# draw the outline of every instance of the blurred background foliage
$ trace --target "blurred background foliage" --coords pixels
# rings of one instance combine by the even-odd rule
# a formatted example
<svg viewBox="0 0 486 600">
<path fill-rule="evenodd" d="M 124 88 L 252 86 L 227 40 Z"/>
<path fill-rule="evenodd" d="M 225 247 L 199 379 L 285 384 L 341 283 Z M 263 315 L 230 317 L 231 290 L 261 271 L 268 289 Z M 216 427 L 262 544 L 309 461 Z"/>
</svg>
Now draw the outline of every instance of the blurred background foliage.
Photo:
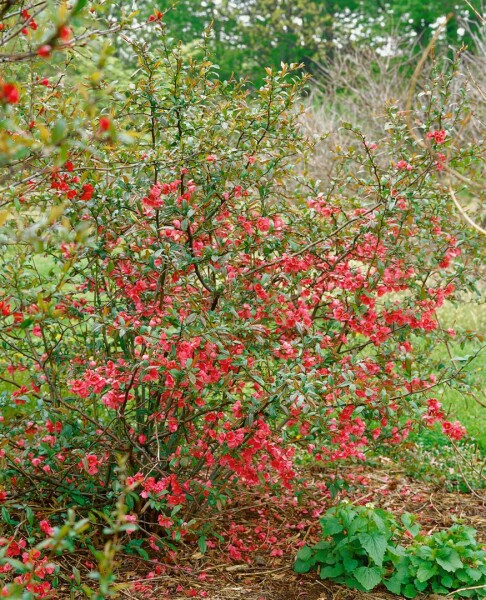
<svg viewBox="0 0 486 600">
<path fill-rule="evenodd" d="M 392 0 L 388 2 L 379 0 L 156 0 L 155 9 L 162 11 L 170 34 L 181 40 L 188 53 L 197 53 L 199 40 L 206 29 L 213 26 L 208 42 L 215 63 L 219 65 L 222 79 L 246 77 L 256 86 L 262 81 L 265 67 L 279 68 L 281 62 L 303 64 L 308 72 L 316 76 L 324 70 L 338 48 L 355 49 L 360 46 L 372 47 L 379 53 L 399 57 L 403 52 L 403 46 L 414 46 L 416 52 L 420 52 L 427 44 L 442 20 L 449 17 L 446 27 L 441 35 L 441 41 L 446 47 L 464 44 L 473 52 L 475 47 L 474 39 L 480 25 L 483 8 L 483 0 Z M 137 0 L 125 3 L 111 3 L 114 16 L 136 12 L 135 20 L 146 21 L 154 11 L 154 3 Z M 140 30 L 136 36 L 151 35 Z M 125 61 L 136 58 L 124 56 Z"/>
</svg>

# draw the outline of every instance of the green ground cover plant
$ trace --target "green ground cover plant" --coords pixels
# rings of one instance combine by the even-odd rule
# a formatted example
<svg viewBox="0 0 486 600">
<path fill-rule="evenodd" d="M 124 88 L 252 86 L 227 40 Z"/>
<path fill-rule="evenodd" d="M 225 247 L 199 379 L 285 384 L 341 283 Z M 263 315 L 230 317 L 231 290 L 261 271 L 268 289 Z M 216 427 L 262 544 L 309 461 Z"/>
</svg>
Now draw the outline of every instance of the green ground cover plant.
<svg viewBox="0 0 486 600">
<path fill-rule="evenodd" d="M 389 512 L 369 506 L 356 506 L 349 503 L 343 503 L 328 510 L 320 520 L 323 540 L 311 547 L 305 546 L 298 551 L 294 567 L 295 571 L 305 573 L 317 567 L 321 579 L 329 579 L 363 591 L 369 591 L 381 584 L 393 593 L 413 598 L 421 594 L 451 594 L 458 597 L 481 598 L 486 596 L 486 552 L 476 540 L 474 529 L 458 523 L 445 530 L 429 535 L 420 532 L 420 525 L 414 517 L 406 512 L 398 519 Z"/>
</svg>

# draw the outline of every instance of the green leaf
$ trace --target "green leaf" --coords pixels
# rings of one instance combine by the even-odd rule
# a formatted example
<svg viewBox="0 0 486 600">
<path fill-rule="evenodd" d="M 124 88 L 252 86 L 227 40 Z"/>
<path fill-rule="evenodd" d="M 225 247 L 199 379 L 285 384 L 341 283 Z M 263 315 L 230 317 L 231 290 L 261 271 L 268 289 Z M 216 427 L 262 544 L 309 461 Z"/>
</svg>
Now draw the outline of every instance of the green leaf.
<svg viewBox="0 0 486 600">
<path fill-rule="evenodd" d="M 322 531 L 324 536 L 331 536 L 339 533 L 343 531 L 343 527 L 339 520 L 333 517 L 324 517 L 321 521 Z"/>
<path fill-rule="evenodd" d="M 33 322 L 34 324 L 34 319 L 30 317 L 28 318 L 23 320 L 20 324 L 20 328 L 23 329 L 27 329 Z"/>
<path fill-rule="evenodd" d="M 371 534 L 367 533 L 358 534 L 358 538 L 362 546 L 376 565 L 381 567 L 383 563 L 383 559 L 387 548 L 387 539 L 385 535 L 376 533 Z"/>
<path fill-rule="evenodd" d="M 202 554 L 205 554 L 207 550 L 207 543 L 206 536 L 200 536 L 198 540 L 198 545 L 199 549 Z"/>
<path fill-rule="evenodd" d="M 32 526 L 34 522 L 34 518 L 35 518 L 34 514 L 31 508 L 27 506 L 26 511 L 26 516 L 28 523 Z"/>
<path fill-rule="evenodd" d="M 312 566 L 310 562 L 306 561 L 297 560 L 294 564 L 294 571 L 298 573 L 306 573 L 310 571 L 311 567 Z"/>
<path fill-rule="evenodd" d="M 64 138 L 67 127 L 66 121 L 59 119 L 54 125 L 51 135 L 51 140 L 53 144 L 57 144 Z"/>
<path fill-rule="evenodd" d="M 400 545 L 396 545 L 398 546 L 388 546 L 387 551 L 389 556 L 392 558 L 393 562 L 399 562 L 401 558 L 405 556 L 406 555 L 406 551 L 404 547 Z"/>
<path fill-rule="evenodd" d="M 359 516 L 353 520 L 348 529 L 349 535 L 352 535 L 360 531 L 365 532 L 368 530 L 369 520 L 363 516 Z"/>
<path fill-rule="evenodd" d="M 314 550 L 327 550 L 331 547 L 331 543 L 326 541 L 323 541 L 316 543 L 313 547 Z"/>
<path fill-rule="evenodd" d="M 479 569 L 471 568 L 467 568 L 466 571 L 467 575 L 475 582 L 476 582 L 481 579 L 481 572 Z"/>
<path fill-rule="evenodd" d="M 336 557 L 336 555 L 332 553 L 327 550 L 318 550 L 314 555 L 314 560 L 316 563 L 327 564 L 333 564 L 337 562 L 341 562 L 341 557 Z"/>
<path fill-rule="evenodd" d="M 426 563 L 421 564 L 417 571 L 416 577 L 419 582 L 425 582 L 436 574 L 438 570 L 436 565 L 430 563 L 424 562 Z"/>
<path fill-rule="evenodd" d="M 0 564 L 8 564 L 16 570 L 14 571 L 21 573 L 25 573 L 29 570 L 24 563 L 16 559 L 8 557 L 5 557 L 0 559 Z"/>
<path fill-rule="evenodd" d="M 403 524 L 409 533 L 414 537 L 416 537 L 420 531 L 420 524 L 415 523 L 415 518 L 409 513 L 404 513 L 401 518 Z"/>
<path fill-rule="evenodd" d="M 334 579 L 339 576 L 343 574 L 344 570 L 342 565 L 340 564 L 333 566 L 326 566 L 320 570 L 320 579 Z"/>
<path fill-rule="evenodd" d="M 417 556 L 423 559 L 431 559 L 433 554 L 432 550 L 430 547 L 423 545 L 424 546 L 419 546 L 419 548 L 417 552 L 416 551 Z"/>
<path fill-rule="evenodd" d="M 346 557 L 343 561 L 344 566 L 346 570 L 346 571 L 351 572 L 349 571 L 354 571 L 354 569 L 358 567 L 359 563 L 356 560 Z"/>
<path fill-rule="evenodd" d="M 394 574 L 389 580 L 384 580 L 383 582 L 385 586 L 391 593 L 399 595 L 401 591 L 401 587 L 402 583 L 401 577 L 397 574 Z"/>
<path fill-rule="evenodd" d="M 313 553 L 311 548 L 307 546 L 303 546 L 298 552 L 296 556 L 296 560 L 303 561 L 308 561 L 312 558 L 313 554 Z"/>
<path fill-rule="evenodd" d="M 428 583 L 427 581 L 421 582 L 417 579 L 414 579 L 414 585 L 418 591 L 422 592 L 428 587 Z"/>
<path fill-rule="evenodd" d="M 436 562 L 445 570 L 449 572 L 453 572 L 463 567 L 463 563 L 462 563 L 458 554 L 455 550 L 448 550 L 446 551 L 442 551 L 438 554 L 436 558 Z"/>
<path fill-rule="evenodd" d="M 405 588 L 403 592 L 403 595 L 408 598 L 414 598 L 418 595 L 418 591 L 413 584 L 408 584 Z"/>
<path fill-rule="evenodd" d="M 370 591 L 380 583 L 382 579 L 382 571 L 377 567 L 360 567 L 353 573 L 355 578 L 363 587 L 366 591 Z"/>
<path fill-rule="evenodd" d="M 431 586 L 434 593 L 442 595 L 445 594 L 449 593 L 449 589 L 445 587 L 440 584 L 435 580 L 431 580 Z"/>
<path fill-rule="evenodd" d="M 18 524 L 18 522 L 11 517 L 9 512 L 5 506 L 3 506 L 1 510 L 2 516 L 4 521 L 10 525 L 14 526 Z"/>
<path fill-rule="evenodd" d="M 71 14 L 74 16 L 80 12 L 86 5 L 87 4 L 87 0 L 77 0 L 76 4 L 73 9 Z"/>
</svg>

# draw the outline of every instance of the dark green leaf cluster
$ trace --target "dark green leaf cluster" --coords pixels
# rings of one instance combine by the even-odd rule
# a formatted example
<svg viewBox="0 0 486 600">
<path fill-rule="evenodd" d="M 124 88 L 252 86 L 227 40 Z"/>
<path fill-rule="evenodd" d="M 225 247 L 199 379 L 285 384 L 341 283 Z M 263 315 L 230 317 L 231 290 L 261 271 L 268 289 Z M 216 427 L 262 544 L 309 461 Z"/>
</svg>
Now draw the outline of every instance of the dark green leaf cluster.
<svg viewBox="0 0 486 600">
<path fill-rule="evenodd" d="M 369 506 L 355 506 L 349 503 L 343 503 L 328 510 L 321 520 L 323 540 L 312 547 L 303 546 L 297 554 L 294 568 L 297 573 L 305 573 L 317 567 L 321 579 L 330 579 L 354 589 L 368 591 L 383 583 L 390 592 L 412 598 L 421 593 L 447 594 L 454 591 L 456 596 L 472 598 L 486 598 L 486 553 L 477 542 L 474 529 L 458 524 L 429 536 L 420 536 L 420 526 L 412 515 L 404 513 L 399 521 L 386 511 Z M 408 546 L 402 543 L 407 539 L 414 539 Z"/>
<path fill-rule="evenodd" d="M 436 594 L 447 594 L 454 590 L 456 596 L 472 598 L 481 598 L 486 597 L 486 553 L 477 542 L 474 529 L 460 524 L 454 524 L 451 528 L 423 538 L 419 538 L 409 547 L 404 555 L 394 562 L 395 572 L 388 580 L 384 581 L 387 588 L 392 592 L 401 594 L 409 598 L 414 598 L 421 592 L 432 592 Z"/>
</svg>

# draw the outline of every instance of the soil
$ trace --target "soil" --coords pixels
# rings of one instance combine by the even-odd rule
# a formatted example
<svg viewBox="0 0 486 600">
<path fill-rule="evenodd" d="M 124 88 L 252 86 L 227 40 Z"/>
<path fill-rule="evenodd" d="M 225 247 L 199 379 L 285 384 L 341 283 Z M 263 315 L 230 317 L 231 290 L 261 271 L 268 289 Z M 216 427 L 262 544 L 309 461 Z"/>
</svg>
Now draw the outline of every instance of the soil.
<svg viewBox="0 0 486 600">
<path fill-rule="evenodd" d="M 388 593 L 385 589 L 377 588 L 370 593 L 354 591 L 327 581 L 321 581 L 316 573 L 300 575 L 292 571 L 292 558 L 287 551 L 283 556 L 254 556 L 253 563 L 229 559 L 216 550 L 210 550 L 203 556 L 188 545 L 187 553 L 177 554 L 177 563 L 169 566 L 165 574 L 146 577 L 152 567 L 141 559 L 126 555 L 119 559 L 117 578 L 121 588 L 118 597 L 131 599 L 182 600 L 193 597 L 215 600 L 398 600 L 398 596 Z M 477 529 L 479 541 L 486 543 L 486 496 L 478 492 L 466 494 L 446 492 L 436 486 L 407 479 L 398 465 L 391 463 L 375 468 L 353 467 L 351 477 L 360 481 L 361 487 L 356 488 L 351 500 L 361 503 L 371 502 L 396 514 L 407 511 L 416 514 L 428 534 L 452 525 L 456 518 Z M 257 508 L 265 504 L 253 496 L 242 494 L 239 502 L 231 508 L 232 514 L 221 514 L 216 517 L 224 530 L 224 520 L 237 520 L 253 530 L 260 518 Z M 282 516 L 272 506 L 267 514 L 274 515 L 276 528 L 286 526 L 292 539 L 289 544 L 295 546 L 295 540 L 305 539 L 309 544 L 317 540 L 318 530 L 312 528 L 305 531 L 296 530 L 303 515 L 291 508 Z M 340 499 L 331 500 L 315 489 L 309 493 L 326 508 Z M 318 480 L 326 475 L 322 473 L 310 473 L 311 478 Z"/>
</svg>

